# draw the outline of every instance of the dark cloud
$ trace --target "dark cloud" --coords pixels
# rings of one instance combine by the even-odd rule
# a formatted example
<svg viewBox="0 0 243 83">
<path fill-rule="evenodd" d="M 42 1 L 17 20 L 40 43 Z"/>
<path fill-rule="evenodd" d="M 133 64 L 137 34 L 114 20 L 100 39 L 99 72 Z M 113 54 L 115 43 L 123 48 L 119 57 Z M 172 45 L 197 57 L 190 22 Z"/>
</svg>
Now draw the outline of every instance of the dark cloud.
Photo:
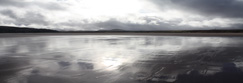
<svg viewBox="0 0 243 83">
<path fill-rule="evenodd" d="M 10 6 L 23 7 L 29 5 L 23 2 L 24 1 L 17 0 L 0 0 L 0 6 Z"/>
<path fill-rule="evenodd" d="M 163 26 L 157 25 L 141 24 L 131 23 L 124 23 L 114 19 L 113 19 L 105 22 L 96 23 L 95 25 L 99 27 L 101 27 L 108 30 L 112 29 L 116 29 L 129 30 L 164 30 L 169 29 L 168 25 L 169 26 L 171 25 L 165 24 Z"/>
<path fill-rule="evenodd" d="M 168 8 L 176 8 L 185 11 L 189 11 L 195 13 L 201 14 L 205 16 L 224 17 L 238 18 L 238 17 L 242 18 L 243 16 L 243 1 L 235 0 L 153 0 L 151 1 L 158 5 L 161 9 Z"/>
<path fill-rule="evenodd" d="M 0 13 L 11 18 L 16 19 L 17 17 L 15 13 L 13 11 L 9 10 L 2 10 L 4 11 L 0 11 Z"/>
<path fill-rule="evenodd" d="M 155 21 L 151 19 L 153 18 L 145 17 L 142 19 L 146 20 L 146 23 L 140 24 L 136 23 L 122 22 L 114 18 L 113 18 L 109 20 L 104 22 L 90 23 L 83 23 L 68 21 L 70 22 L 61 23 L 57 25 L 63 26 L 67 26 L 72 27 L 70 28 L 66 28 L 66 30 L 82 30 L 80 29 L 89 30 L 110 30 L 114 29 L 127 30 L 134 31 L 139 30 L 143 31 L 154 30 L 181 30 L 192 29 L 195 27 L 187 26 L 179 26 L 167 23 L 161 22 L 157 22 L 156 26 L 155 24 L 148 24 L 152 21 Z M 73 27 L 75 27 L 75 28 L 71 28 Z"/>
<path fill-rule="evenodd" d="M 47 20 L 46 22 L 46 18 L 42 14 L 34 12 L 28 12 L 22 17 L 18 17 L 14 11 L 10 10 L 2 10 L 1 12 L 0 10 L 0 14 L 4 15 L 14 20 L 12 21 L 8 21 L 8 20 L 4 22 L 11 23 L 12 23 L 16 25 L 29 25 L 34 24 L 43 25 L 47 25 L 49 24 Z"/>
<path fill-rule="evenodd" d="M 67 8 L 62 5 L 55 3 L 51 2 L 49 3 L 33 3 L 40 7 L 50 10 L 65 10 Z"/>
<path fill-rule="evenodd" d="M 37 6 L 41 8 L 43 8 L 49 10 L 63 10 L 67 9 L 63 6 L 57 3 L 50 2 L 48 3 L 34 2 L 26 2 L 19 0 L 0 0 L 0 6 L 5 7 L 14 7 L 23 8 L 27 8 L 33 6 Z"/>
<path fill-rule="evenodd" d="M 48 25 L 49 24 L 46 20 L 46 19 L 42 14 L 33 12 L 27 12 L 23 18 L 17 18 L 16 21 L 18 24 L 22 24 L 26 25 L 35 24 L 44 25 Z"/>
<path fill-rule="evenodd" d="M 231 28 L 235 29 L 243 29 L 243 24 L 235 24 L 234 27 Z"/>
</svg>

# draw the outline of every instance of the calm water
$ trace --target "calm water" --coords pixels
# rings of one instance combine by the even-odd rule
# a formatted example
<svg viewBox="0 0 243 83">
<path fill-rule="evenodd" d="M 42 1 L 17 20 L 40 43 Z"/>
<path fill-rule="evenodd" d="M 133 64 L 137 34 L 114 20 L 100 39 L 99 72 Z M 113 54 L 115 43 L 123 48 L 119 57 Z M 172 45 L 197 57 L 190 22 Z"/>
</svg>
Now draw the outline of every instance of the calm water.
<svg viewBox="0 0 243 83">
<path fill-rule="evenodd" d="M 18 37 L 0 38 L 0 83 L 137 83 L 170 82 L 174 82 L 178 79 L 178 75 L 183 75 L 181 74 L 189 75 L 192 71 L 205 76 L 213 75 L 223 71 L 223 68 L 243 70 L 243 37 L 190 37 L 168 36 L 121 36 L 111 35 L 109 36 L 44 36 L 22 37 Z"/>
</svg>

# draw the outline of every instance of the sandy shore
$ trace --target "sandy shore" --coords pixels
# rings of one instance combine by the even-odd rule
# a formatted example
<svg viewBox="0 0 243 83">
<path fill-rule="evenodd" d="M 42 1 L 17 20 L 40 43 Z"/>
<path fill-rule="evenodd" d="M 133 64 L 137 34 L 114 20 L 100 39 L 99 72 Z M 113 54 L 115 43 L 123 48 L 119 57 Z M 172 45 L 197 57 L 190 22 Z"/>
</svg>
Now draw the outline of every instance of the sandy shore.
<svg viewBox="0 0 243 83">
<path fill-rule="evenodd" d="M 223 37 L 225 36 L 240 37 L 242 36 L 243 38 L 243 33 L 2 33 L 1 32 L 0 37 L 16 37 L 31 36 L 60 36 L 75 35 L 138 35 L 153 36 L 200 36 L 198 37 L 203 36 L 201 37 L 206 36 L 206 37 L 209 36 Z"/>
</svg>

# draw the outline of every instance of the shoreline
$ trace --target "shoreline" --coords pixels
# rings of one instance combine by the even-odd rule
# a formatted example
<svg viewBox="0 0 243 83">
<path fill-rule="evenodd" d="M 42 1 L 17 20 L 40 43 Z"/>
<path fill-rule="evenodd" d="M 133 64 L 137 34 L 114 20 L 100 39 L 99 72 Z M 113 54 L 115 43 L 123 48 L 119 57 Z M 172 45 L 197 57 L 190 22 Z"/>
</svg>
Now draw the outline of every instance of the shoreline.
<svg viewBox="0 0 243 83">
<path fill-rule="evenodd" d="M 98 33 L 100 32 L 94 33 L 90 33 L 86 32 L 88 33 L 0 33 L 0 38 L 5 37 L 15 37 L 30 36 L 62 36 L 77 35 L 82 35 L 80 36 L 87 35 L 137 35 L 152 36 L 188 36 L 203 37 L 211 37 L 209 36 L 218 37 L 232 37 L 230 36 L 237 37 L 243 37 L 243 33 L 144 33 L 140 32 L 134 33 L 135 32 L 130 33 L 126 32 L 122 33 L 113 32 L 105 33 Z"/>
</svg>

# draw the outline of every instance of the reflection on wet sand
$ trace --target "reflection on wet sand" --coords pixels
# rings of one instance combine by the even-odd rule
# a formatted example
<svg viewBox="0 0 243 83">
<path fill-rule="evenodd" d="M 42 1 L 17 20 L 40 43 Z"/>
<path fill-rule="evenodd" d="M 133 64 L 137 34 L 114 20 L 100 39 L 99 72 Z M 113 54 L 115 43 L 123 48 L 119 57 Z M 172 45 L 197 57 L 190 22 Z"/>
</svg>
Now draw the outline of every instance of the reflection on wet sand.
<svg viewBox="0 0 243 83">
<path fill-rule="evenodd" d="M 227 83 L 222 81 L 236 80 L 241 81 L 241 79 L 236 77 L 242 76 L 242 71 L 243 66 L 242 62 L 243 46 L 243 39 L 240 37 L 185 37 L 167 36 L 40 36 L 38 37 L 22 37 L 0 38 L 0 82 L 3 83 L 81 83 L 145 83 L 143 82 L 152 83 L 156 82 L 185 83 L 203 83 L 205 82 L 200 80 L 207 80 L 207 83 Z M 224 80 L 216 80 L 216 79 L 226 78 Z M 231 78 L 226 76 L 233 76 Z M 193 80 L 189 78 L 196 78 Z"/>
<path fill-rule="evenodd" d="M 200 72 L 196 70 L 191 71 L 187 74 L 182 74 L 177 76 L 177 81 L 176 79 L 175 83 L 242 83 L 243 81 L 243 71 L 242 73 L 241 69 L 237 68 L 235 64 L 233 63 L 225 63 L 222 68 L 221 71 L 216 73 L 212 75 L 206 75 L 200 74 Z"/>
</svg>

